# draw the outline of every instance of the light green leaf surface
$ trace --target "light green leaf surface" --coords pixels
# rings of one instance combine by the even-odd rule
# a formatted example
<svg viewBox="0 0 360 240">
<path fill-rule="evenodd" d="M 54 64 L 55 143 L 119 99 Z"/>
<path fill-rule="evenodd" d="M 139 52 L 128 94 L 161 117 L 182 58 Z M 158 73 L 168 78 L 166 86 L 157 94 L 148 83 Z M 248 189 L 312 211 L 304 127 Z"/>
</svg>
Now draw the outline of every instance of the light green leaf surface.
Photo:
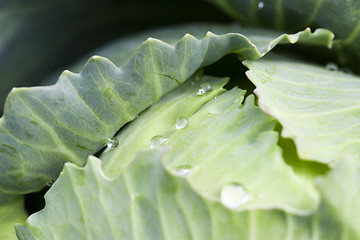
<svg viewBox="0 0 360 240">
<path fill-rule="evenodd" d="M 24 208 L 24 198 L 21 196 L 14 199 L 14 200 L 0 206 L 0 239 L 9 240 L 13 240 L 17 239 L 15 235 L 15 226 L 13 226 L 17 223 L 23 223 L 27 220 L 26 219 L 28 216 Z"/>
<path fill-rule="evenodd" d="M 226 54 L 237 53 L 241 58 L 256 59 L 261 57 L 277 43 L 293 43 L 297 41 L 325 45 L 330 45 L 333 35 L 328 30 L 319 30 L 312 34 L 309 29 L 297 34 L 291 35 L 282 35 L 268 43 L 267 50 L 262 52 L 251 41 L 241 34 L 233 33 L 218 36 L 209 32 L 201 41 L 190 35 L 185 35 L 176 45 L 170 45 L 155 39 L 149 39 L 139 46 L 128 61 L 120 67 L 116 67 L 113 63 L 104 58 L 96 57 L 91 58 L 79 74 L 64 71 L 56 85 L 45 87 L 23 88 L 13 90 L 8 97 L 5 106 L 4 114 L 0 121 L 0 190 L 8 192 L 24 193 L 38 190 L 51 180 L 56 178 L 61 170 L 64 162 L 70 161 L 80 165 L 85 165 L 87 156 L 96 152 L 106 144 L 107 139 L 126 123 L 130 121 L 139 113 L 155 102 L 163 95 L 189 78 L 195 71 L 216 61 Z"/>
<path fill-rule="evenodd" d="M 360 200 L 360 159 L 352 156 L 346 156 L 343 161 L 324 177 L 319 177 L 316 182 L 322 197 L 323 203 L 320 209 L 320 223 L 322 223 L 322 227 L 330 227 L 333 229 L 328 231 L 323 231 L 324 240 L 331 235 L 337 239 L 351 240 L 356 239 L 360 239 Z"/>
<path fill-rule="evenodd" d="M 47 203 L 45 209 L 31 216 L 24 225 L 17 225 L 17 236 L 21 239 L 88 239 L 207 239 L 261 239 L 266 233 L 267 239 L 280 239 L 286 232 L 287 223 L 282 212 L 278 211 L 272 211 L 266 212 L 256 211 L 237 213 L 227 209 L 218 203 L 209 201 L 197 195 L 184 178 L 175 177 L 164 170 L 160 161 L 161 151 L 142 152 L 116 179 L 110 179 L 106 177 L 100 168 L 100 160 L 91 156 L 84 170 L 72 164 L 67 163 L 61 176 L 45 196 Z M 260 228 L 268 231 L 257 231 Z"/>
<path fill-rule="evenodd" d="M 119 175 L 124 167 L 132 160 L 139 151 L 148 149 L 158 135 L 166 139 L 166 144 L 159 144 L 154 147 L 170 147 L 169 153 L 164 157 L 165 164 L 176 174 L 186 175 L 193 186 L 200 194 L 214 201 L 223 201 L 226 206 L 237 209 L 262 209 L 277 208 L 300 214 L 308 214 L 315 210 L 319 201 L 317 193 L 313 186 L 295 175 L 291 168 L 286 165 L 281 155 L 281 151 L 277 144 L 278 133 L 273 131 L 275 123 L 272 118 L 263 113 L 259 108 L 254 106 L 254 99 L 251 95 L 243 105 L 245 91 L 235 88 L 223 94 L 221 90 L 224 80 L 206 77 L 195 77 L 198 81 L 191 79 L 182 86 L 171 92 L 152 106 L 118 134 L 117 139 L 119 145 L 115 148 L 108 148 L 101 156 L 104 172 L 111 177 Z M 243 188 L 246 196 L 244 201 L 235 198 L 232 203 L 223 198 L 230 191 L 237 186 Z M 202 97 L 196 94 L 203 83 L 210 83 L 215 86 L 213 91 Z"/>
<path fill-rule="evenodd" d="M 228 82 L 228 78 L 217 78 L 209 76 L 201 76 L 200 71 L 183 84 L 166 95 L 148 109 L 122 130 L 119 133 L 116 137 L 118 144 L 117 148 L 107 148 L 101 155 L 102 165 L 106 174 L 112 177 L 119 175 L 123 168 L 133 160 L 139 150 L 144 149 L 148 149 L 152 138 L 157 135 L 162 135 L 166 136 L 175 129 L 177 120 L 183 118 L 188 118 L 194 114 L 204 104 L 212 100 L 218 95 L 226 91 L 222 87 Z M 202 83 L 209 83 L 215 89 L 202 96 L 197 94 Z M 243 99 L 243 92 L 239 91 L 239 101 Z"/>
<path fill-rule="evenodd" d="M 326 163 L 340 160 L 347 154 L 359 156 L 360 138 L 360 77 L 338 71 L 330 71 L 324 67 L 297 62 L 290 59 L 277 57 L 255 61 L 245 61 L 244 64 L 250 69 L 247 73 L 248 78 L 257 86 L 255 92 L 259 98 L 259 104 L 263 110 L 277 119 L 283 127 L 282 136 L 294 139 L 301 159 L 315 160 Z"/>
<path fill-rule="evenodd" d="M 132 163 L 116 178 L 110 179 L 102 172 L 100 160 L 91 156 L 85 168 L 80 168 L 71 163 L 67 163 L 60 177 L 45 196 L 47 204 L 43 210 L 30 216 L 25 224 L 16 226 L 17 235 L 20 240 L 43 239 L 49 240 L 56 239 L 182 239 L 213 239 L 290 240 L 302 240 L 315 239 L 320 240 L 357 239 L 360 234 L 348 230 L 356 225 L 358 218 L 347 218 L 356 216 L 358 208 L 355 199 L 344 197 L 336 192 L 345 193 L 349 186 L 341 185 L 335 185 L 338 181 L 337 177 L 346 178 L 348 183 L 353 184 L 351 191 L 357 191 L 354 196 L 358 197 L 360 187 L 353 182 L 359 179 L 359 165 L 353 170 L 353 174 L 347 177 L 348 170 L 335 169 L 332 173 L 319 181 L 320 188 L 323 192 L 324 202 L 334 202 L 331 208 L 325 203 L 315 215 L 304 217 L 297 216 L 277 210 L 250 210 L 238 212 L 230 210 L 219 203 L 211 201 L 198 195 L 186 178 L 176 176 L 164 168 L 160 158 L 167 155 L 162 150 L 142 151 Z M 333 211 L 341 211 L 344 205 L 352 202 L 345 218 L 338 218 L 338 214 L 332 215 Z M 350 225 L 342 225 L 342 219 L 348 222 L 353 221 Z M 326 188 L 329 193 L 324 193 Z"/>
</svg>

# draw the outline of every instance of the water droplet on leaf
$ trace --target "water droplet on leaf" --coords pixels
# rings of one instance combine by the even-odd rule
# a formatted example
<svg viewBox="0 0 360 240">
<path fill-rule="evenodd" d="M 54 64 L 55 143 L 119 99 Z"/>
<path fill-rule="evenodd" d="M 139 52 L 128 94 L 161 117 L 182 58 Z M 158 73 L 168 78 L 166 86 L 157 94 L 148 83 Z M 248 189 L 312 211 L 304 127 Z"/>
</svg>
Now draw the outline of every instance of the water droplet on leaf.
<svg viewBox="0 0 360 240">
<path fill-rule="evenodd" d="M 178 174 L 178 175 L 183 176 L 185 176 L 189 174 L 190 172 L 191 174 L 191 168 L 193 168 L 189 165 L 180 165 L 178 166 L 177 166 L 176 170 Z"/>
<path fill-rule="evenodd" d="M 114 137 L 110 138 L 107 140 L 107 147 L 109 148 L 113 148 L 117 147 L 118 143 L 118 139 Z"/>
<path fill-rule="evenodd" d="M 176 129 L 182 129 L 186 127 L 187 127 L 190 122 L 187 118 L 183 117 L 178 119 L 177 118 L 176 125 Z"/>
<path fill-rule="evenodd" d="M 221 200 L 224 205 L 229 208 L 232 209 L 236 208 L 245 203 L 249 201 L 250 197 L 249 193 L 246 190 L 242 185 L 238 184 L 230 184 L 225 186 L 224 186 L 221 191 Z"/>
<path fill-rule="evenodd" d="M 261 9 L 263 9 L 264 5 L 264 3 L 263 2 L 259 2 L 258 4 L 258 8 Z"/>
<path fill-rule="evenodd" d="M 202 83 L 200 86 L 199 91 L 198 89 L 197 95 L 204 95 L 210 92 L 211 91 L 215 90 L 214 89 L 213 85 L 209 83 Z"/>
<path fill-rule="evenodd" d="M 150 140 L 150 148 L 153 149 L 159 147 L 165 146 L 167 143 L 167 138 L 163 136 L 159 135 L 155 136 Z"/>
<path fill-rule="evenodd" d="M 327 63 L 325 67 L 329 70 L 332 71 L 338 71 L 338 67 L 337 64 L 333 63 L 334 62 L 331 62 Z"/>
<path fill-rule="evenodd" d="M 54 180 L 50 180 L 47 184 L 48 187 L 51 187 L 55 181 Z"/>
</svg>

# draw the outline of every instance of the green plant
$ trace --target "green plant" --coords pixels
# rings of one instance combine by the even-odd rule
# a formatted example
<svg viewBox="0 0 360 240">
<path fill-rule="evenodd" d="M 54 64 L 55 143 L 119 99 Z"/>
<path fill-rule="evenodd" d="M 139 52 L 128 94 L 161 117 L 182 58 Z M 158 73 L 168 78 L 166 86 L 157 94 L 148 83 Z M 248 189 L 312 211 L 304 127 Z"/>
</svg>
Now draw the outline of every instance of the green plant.
<svg viewBox="0 0 360 240">
<path fill-rule="evenodd" d="M 151 39 L 146 33 L 120 40 L 97 50 L 97 55 L 90 58 L 84 66 L 81 62 L 70 67 L 76 72 L 64 71 L 55 85 L 50 86 L 13 89 L 7 98 L 0 124 L 0 204 L 0 237 L 6 239 L 15 238 L 14 223 L 18 239 L 352 239 L 360 239 L 360 195 L 360 137 L 359 125 L 360 83 L 355 62 L 358 58 L 357 28 L 350 30 L 358 9 L 356 1 L 349 1 L 343 6 L 332 0 L 314 1 L 314 12 L 307 12 L 307 1 L 213 1 L 242 22 L 255 26 L 267 25 L 277 30 L 244 27 L 236 24 L 192 24 L 151 31 Z M 41 190 L 47 185 L 52 185 L 45 196 L 46 204 L 44 209 L 28 217 L 23 206 L 23 195 Z M 330 21 L 334 14 L 330 10 L 338 7 L 347 14 L 342 21 Z M 241 73 L 230 79 L 223 75 L 222 70 L 234 66 Z M 321 66 L 318 62 L 338 61 L 342 68 L 333 63 Z M 255 96 L 250 91 L 249 79 L 256 87 Z M 294 34 L 282 34 L 288 28 L 299 32 Z M 224 56 L 229 54 L 235 57 L 223 63 Z M 308 28 L 298 31 L 307 26 L 322 27 L 312 31 Z M 248 68 L 245 78 L 242 64 Z M 51 76 L 43 82 L 54 82 Z M 233 85 L 246 86 L 247 91 Z"/>
</svg>

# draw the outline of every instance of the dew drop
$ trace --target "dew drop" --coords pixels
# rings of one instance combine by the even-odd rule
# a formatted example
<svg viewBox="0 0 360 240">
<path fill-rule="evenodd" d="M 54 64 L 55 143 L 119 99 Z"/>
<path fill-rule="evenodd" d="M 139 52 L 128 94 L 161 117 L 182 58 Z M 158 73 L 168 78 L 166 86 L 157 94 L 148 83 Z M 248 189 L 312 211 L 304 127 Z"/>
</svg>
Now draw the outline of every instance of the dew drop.
<svg viewBox="0 0 360 240">
<path fill-rule="evenodd" d="M 117 147 L 118 143 L 118 139 L 114 137 L 110 138 L 107 140 L 107 147 L 109 148 L 113 148 Z"/>
<path fill-rule="evenodd" d="M 177 118 L 176 125 L 176 129 L 182 129 L 188 126 L 190 122 L 187 118 L 183 117 L 178 119 Z"/>
<path fill-rule="evenodd" d="M 208 107 L 208 110 L 209 114 L 213 115 L 217 115 L 222 113 L 224 110 L 223 108 L 216 105 L 215 105 Z"/>
<path fill-rule="evenodd" d="M 249 201 L 250 197 L 249 193 L 248 193 L 242 185 L 238 184 L 230 184 L 225 186 L 224 186 L 221 191 L 221 200 L 224 205 L 229 208 L 232 209 L 236 208 L 245 203 Z"/>
<path fill-rule="evenodd" d="M 167 144 L 167 138 L 163 136 L 159 135 L 155 136 L 150 140 L 150 148 L 152 149 L 157 148 L 163 146 Z"/>
<path fill-rule="evenodd" d="M 331 62 L 327 63 L 325 67 L 329 70 L 332 71 L 338 71 L 338 67 L 337 64 L 333 63 L 334 62 Z"/>
<path fill-rule="evenodd" d="M 262 1 L 258 3 L 258 7 L 259 9 L 263 9 L 264 5 L 264 3 Z"/>
<path fill-rule="evenodd" d="M 215 90 L 214 89 L 213 85 L 209 83 L 202 83 L 200 86 L 199 91 L 198 89 L 197 95 L 204 95 L 210 92 L 211 91 Z"/>
<path fill-rule="evenodd" d="M 191 170 L 192 166 L 188 165 L 179 165 L 178 167 L 177 165 L 176 171 L 179 176 L 185 176 L 189 174 L 190 172 L 191 174 Z"/>
<path fill-rule="evenodd" d="M 55 180 L 50 180 L 47 184 L 48 187 L 51 187 L 53 185 L 54 181 Z"/>
</svg>

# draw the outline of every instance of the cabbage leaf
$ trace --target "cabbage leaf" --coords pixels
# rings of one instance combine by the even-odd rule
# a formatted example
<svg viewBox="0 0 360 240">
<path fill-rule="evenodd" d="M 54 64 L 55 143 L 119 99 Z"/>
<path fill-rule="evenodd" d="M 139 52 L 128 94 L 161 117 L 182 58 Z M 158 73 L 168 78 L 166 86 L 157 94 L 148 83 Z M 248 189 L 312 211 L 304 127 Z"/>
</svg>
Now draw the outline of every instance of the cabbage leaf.
<svg viewBox="0 0 360 240">
<path fill-rule="evenodd" d="M 309 216 L 298 216 L 279 210 L 258 210 L 234 211 L 227 208 L 217 201 L 212 201 L 199 195 L 189 182 L 188 178 L 175 175 L 165 167 L 163 157 L 167 154 L 166 149 L 154 149 L 139 153 L 135 159 L 115 178 L 108 178 L 101 168 L 101 161 L 95 157 L 90 156 L 86 166 L 81 168 L 71 163 L 66 163 L 64 169 L 59 178 L 45 196 L 47 204 L 43 210 L 30 216 L 25 224 L 15 226 L 18 239 L 66 239 L 70 238 L 83 239 L 257 239 L 284 239 L 305 240 L 309 239 L 330 240 L 342 239 L 347 240 L 360 238 L 360 232 L 357 224 L 359 220 L 357 199 L 360 191 L 358 183 L 360 170 L 358 159 L 349 159 L 333 171 L 317 181 L 323 198 L 323 203 L 317 212 Z M 351 198 L 338 194 L 351 191 Z M 344 206 L 348 206 L 346 211 L 342 211 Z M 345 184 L 338 184 L 340 180 Z"/>
<path fill-rule="evenodd" d="M 327 46 L 331 45 L 333 34 L 327 30 L 319 29 L 313 33 L 307 29 L 302 32 L 291 35 L 284 34 L 274 39 L 265 34 L 260 36 L 255 33 L 248 38 L 238 33 L 230 33 L 222 35 L 216 35 L 209 32 L 203 39 L 199 40 L 190 35 L 186 35 L 174 45 L 150 38 L 140 45 L 129 59 L 120 67 L 116 67 L 112 62 L 105 58 L 95 56 L 89 60 L 82 71 L 78 74 L 65 71 L 55 85 L 44 87 L 21 88 L 13 89 L 6 101 L 3 116 L 0 121 L 0 155 L 1 159 L 0 172 L 0 188 L 3 192 L 21 194 L 38 190 L 57 177 L 65 162 L 70 161 L 80 166 L 84 165 L 88 156 L 95 153 L 105 145 L 108 138 L 112 137 L 123 125 L 132 120 L 142 111 L 158 100 L 163 95 L 179 85 L 191 76 L 195 71 L 216 61 L 226 54 L 236 53 L 243 59 L 259 59 L 279 43 L 290 43 L 301 42 Z M 259 50 L 255 44 L 259 41 Z"/>
<path fill-rule="evenodd" d="M 17 239 L 15 236 L 15 230 L 14 225 L 17 223 L 25 223 L 26 220 L 28 216 L 24 208 L 24 197 L 22 196 L 18 196 L 18 197 L 0 206 L 0 239 L 13 240 Z"/>
<path fill-rule="evenodd" d="M 360 78 L 354 75 L 340 71 L 332 71 L 324 67 L 280 57 L 267 58 L 256 61 L 243 61 L 250 69 L 247 73 L 248 78 L 257 86 L 255 92 L 259 98 L 259 105 L 263 110 L 277 119 L 283 127 L 282 135 L 295 141 L 299 155 L 302 159 L 313 160 L 326 163 L 335 163 L 340 161 L 348 155 L 359 156 L 360 138 L 359 124 L 360 120 Z"/>
<path fill-rule="evenodd" d="M 171 92 L 148 109 L 116 136 L 117 146 L 113 148 L 107 148 L 101 156 L 104 172 L 111 177 L 119 175 L 122 171 L 134 158 L 139 151 L 148 149 L 157 138 L 164 138 L 163 142 L 156 143 L 155 147 L 169 147 L 168 153 L 164 157 L 164 163 L 175 174 L 186 176 L 193 187 L 201 194 L 211 200 L 221 200 L 228 190 L 237 185 L 243 188 L 248 196 L 245 203 L 224 200 L 226 205 L 237 210 L 252 209 L 269 209 L 276 208 L 299 214 L 308 214 L 316 210 L 319 202 L 319 196 L 313 185 L 298 177 L 289 166 L 287 166 L 277 145 L 278 133 L 273 130 L 276 122 L 254 105 L 254 98 L 251 94 L 243 104 L 245 91 L 235 88 L 224 93 L 220 88 L 223 80 L 207 76 L 201 77 L 197 76 Z M 202 96 L 197 95 L 199 89 L 206 83 L 213 85 L 215 89 Z"/>
</svg>

